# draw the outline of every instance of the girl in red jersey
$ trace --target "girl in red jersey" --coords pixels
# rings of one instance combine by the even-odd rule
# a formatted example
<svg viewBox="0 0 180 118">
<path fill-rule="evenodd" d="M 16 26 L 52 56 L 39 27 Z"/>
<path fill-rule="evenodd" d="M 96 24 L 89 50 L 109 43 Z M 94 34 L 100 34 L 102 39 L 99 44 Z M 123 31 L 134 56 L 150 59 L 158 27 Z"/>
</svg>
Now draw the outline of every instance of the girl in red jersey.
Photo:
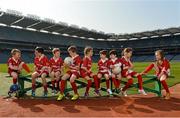
<svg viewBox="0 0 180 118">
<path fill-rule="evenodd" d="M 35 71 L 32 75 L 32 94 L 33 98 L 35 96 L 36 82 L 36 78 L 41 77 L 44 89 L 43 97 L 47 97 L 48 92 L 47 87 L 46 77 L 49 75 L 49 62 L 48 58 L 44 55 L 44 49 L 41 47 L 37 47 L 35 50 L 35 60 L 34 58 Z"/>
<path fill-rule="evenodd" d="M 21 51 L 18 49 L 12 49 L 11 54 L 13 56 L 8 59 L 8 65 L 7 63 L 8 67 L 8 71 L 9 75 L 13 78 L 13 84 L 17 84 L 17 79 L 23 68 L 25 70 L 29 73 L 30 73 L 30 69 L 29 68 L 21 59 Z"/>
<path fill-rule="evenodd" d="M 49 63 L 50 61 L 50 74 L 52 86 L 52 93 L 55 94 L 56 94 L 59 89 L 59 82 L 62 75 L 63 63 L 63 61 L 61 57 L 60 56 L 60 52 L 59 48 L 55 48 L 52 50 L 53 56 L 50 60 Z"/>
<path fill-rule="evenodd" d="M 72 98 L 70 99 L 72 100 L 76 100 L 80 97 L 79 96 L 77 89 L 77 86 L 75 82 L 75 80 L 79 78 L 80 74 L 80 73 L 81 57 L 77 54 L 77 50 L 76 46 L 71 46 L 68 48 L 68 52 L 71 57 L 73 60 L 72 64 L 68 65 L 66 65 L 70 70 L 66 72 L 67 73 L 63 75 L 61 79 L 60 86 L 60 93 L 57 99 L 59 101 L 63 99 L 65 97 L 64 92 L 66 84 L 66 80 L 69 79 L 70 79 L 70 81 L 73 91 L 74 89 L 74 94 Z"/>
<path fill-rule="evenodd" d="M 97 74 L 99 82 L 103 76 L 106 80 L 106 84 L 108 96 L 109 95 L 113 94 L 112 93 L 112 92 L 109 86 L 111 85 L 109 85 L 110 83 L 110 79 L 109 81 L 110 75 L 109 71 L 110 71 L 108 67 L 108 61 L 109 61 L 107 57 L 107 51 L 105 50 L 101 50 L 99 54 L 100 54 L 100 60 L 98 62 L 98 74 Z M 100 88 L 100 81 L 98 84 L 98 88 Z"/>
<path fill-rule="evenodd" d="M 87 84 L 86 90 L 84 96 L 85 97 L 87 98 L 89 95 L 89 90 L 91 86 L 92 82 L 91 78 L 95 79 L 94 80 L 95 86 L 95 94 L 98 96 L 100 96 L 100 93 L 98 87 L 98 80 L 97 75 L 93 74 L 91 68 L 92 70 L 92 64 L 93 48 L 91 47 L 86 47 L 84 50 L 84 55 L 85 55 L 82 62 L 81 69 L 81 77 L 87 80 L 88 83 Z"/>
<path fill-rule="evenodd" d="M 132 52 L 132 48 L 125 48 L 122 53 L 123 57 L 122 55 L 121 61 L 123 65 L 122 76 L 128 79 L 128 81 L 123 89 L 122 87 L 121 89 L 121 93 L 125 96 L 127 96 L 126 90 L 133 84 L 133 78 L 134 76 L 138 78 L 139 89 L 138 92 L 144 95 L 147 95 L 143 88 L 143 82 L 141 74 L 138 73 L 133 70 L 133 63 L 131 62 Z"/>
<path fill-rule="evenodd" d="M 141 74 L 146 74 L 151 70 L 153 69 L 151 68 L 154 68 L 156 73 L 157 78 L 161 83 L 166 91 L 165 99 L 170 99 L 170 92 L 168 88 L 168 86 L 166 82 L 166 79 L 167 81 L 169 74 L 170 76 L 170 65 L 169 61 L 165 58 L 164 53 L 162 50 L 157 50 L 155 53 L 156 61 L 149 65 Z"/>
</svg>

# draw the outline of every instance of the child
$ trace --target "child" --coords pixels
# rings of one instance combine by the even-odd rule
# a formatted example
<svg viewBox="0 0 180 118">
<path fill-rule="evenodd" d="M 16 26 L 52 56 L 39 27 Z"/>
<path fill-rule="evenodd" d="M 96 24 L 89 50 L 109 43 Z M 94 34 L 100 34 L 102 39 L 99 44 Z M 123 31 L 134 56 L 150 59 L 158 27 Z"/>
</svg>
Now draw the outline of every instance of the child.
<svg viewBox="0 0 180 118">
<path fill-rule="evenodd" d="M 106 80 L 106 84 L 108 96 L 109 95 L 113 94 L 112 93 L 111 89 L 109 87 L 109 77 L 110 79 L 108 64 L 108 58 L 106 57 L 107 55 L 107 51 L 105 50 L 101 50 L 99 54 L 100 54 L 100 60 L 98 62 L 98 74 L 97 74 L 99 81 L 103 76 Z M 100 87 L 100 81 L 98 87 L 99 89 Z"/>
<path fill-rule="evenodd" d="M 120 73 L 114 73 L 113 70 L 116 66 L 120 66 L 118 67 L 121 68 L 121 64 L 122 65 L 120 61 L 117 57 L 117 53 L 116 50 L 111 50 L 109 53 L 110 57 L 109 64 L 108 64 L 111 71 L 111 77 L 115 87 L 115 93 L 119 94 L 120 90 L 120 80 L 122 79 L 121 75 L 121 71 Z"/>
<path fill-rule="evenodd" d="M 161 83 L 166 91 L 165 99 L 170 99 L 170 92 L 168 88 L 168 86 L 165 80 L 167 80 L 169 75 L 170 75 L 170 66 L 169 61 L 165 58 L 164 53 L 162 50 L 157 50 L 155 53 L 156 61 L 148 66 L 145 70 L 145 71 L 142 72 L 142 74 L 146 74 L 151 70 L 153 69 L 151 68 L 154 68 L 156 73 L 157 78 Z"/>
<path fill-rule="evenodd" d="M 47 87 L 46 77 L 48 76 L 49 72 L 49 62 L 48 58 L 44 55 L 44 49 L 41 47 L 37 47 L 35 50 L 35 60 L 34 58 L 35 71 L 32 75 L 32 94 L 33 98 L 35 96 L 36 82 L 36 78 L 41 77 L 44 89 L 43 97 L 47 97 L 48 92 Z"/>
<path fill-rule="evenodd" d="M 62 74 L 63 61 L 61 57 L 60 56 L 60 52 L 59 48 L 55 48 L 52 50 L 53 56 L 50 60 L 49 63 L 50 61 L 50 74 L 52 86 L 52 93 L 55 94 L 57 93 L 57 90 L 59 90 L 59 84 L 60 78 Z"/>
<path fill-rule="evenodd" d="M 13 56 L 8 59 L 8 71 L 9 75 L 13 78 L 13 84 L 17 84 L 17 80 L 20 73 L 21 73 L 22 69 L 26 70 L 29 74 L 30 73 L 30 69 L 29 68 L 21 59 L 21 51 L 18 49 L 12 49 L 11 54 Z"/>
<path fill-rule="evenodd" d="M 60 88 L 60 93 L 57 99 L 59 101 L 63 99 L 65 95 L 64 96 L 64 92 L 66 84 L 66 80 L 69 78 L 70 78 L 70 82 L 73 90 L 74 90 L 74 94 L 72 98 L 70 99 L 73 100 L 77 100 L 79 97 L 77 89 L 77 84 L 76 86 L 75 80 L 79 78 L 80 74 L 80 73 L 81 57 L 77 54 L 77 50 L 76 46 L 71 46 L 68 48 L 68 52 L 71 57 L 72 57 L 73 61 L 74 62 L 70 65 L 65 65 L 71 70 L 67 71 L 67 73 L 66 74 L 62 76 L 60 84 L 61 85 Z"/>
<path fill-rule="evenodd" d="M 95 94 L 98 96 L 100 96 L 100 93 L 98 87 L 98 80 L 97 75 L 95 75 L 93 74 L 91 68 L 92 68 L 92 64 L 93 48 L 91 47 L 86 47 L 84 50 L 84 56 L 81 67 L 81 77 L 87 80 L 88 83 L 87 84 L 86 90 L 84 96 L 85 97 L 87 98 L 89 95 L 89 90 L 91 86 L 92 82 L 91 78 L 94 78 L 95 88 Z"/>
<path fill-rule="evenodd" d="M 125 96 L 127 96 L 126 90 L 133 84 L 133 76 L 137 77 L 138 79 L 139 88 L 138 92 L 144 95 L 147 95 L 143 88 L 143 83 L 141 74 L 138 73 L 132 70 L 133 69 L 133 65 L 131 61 L 132 52 L 132 48 L 125 48 L 122 53 L 123 57 L 122 55 L 121 61 L 123 65 L 122 76 L 127 78 L 128 80 L 128 81 L 123 89 L 122 87 L 121 89 L 121 93 Z"/>
</svg>

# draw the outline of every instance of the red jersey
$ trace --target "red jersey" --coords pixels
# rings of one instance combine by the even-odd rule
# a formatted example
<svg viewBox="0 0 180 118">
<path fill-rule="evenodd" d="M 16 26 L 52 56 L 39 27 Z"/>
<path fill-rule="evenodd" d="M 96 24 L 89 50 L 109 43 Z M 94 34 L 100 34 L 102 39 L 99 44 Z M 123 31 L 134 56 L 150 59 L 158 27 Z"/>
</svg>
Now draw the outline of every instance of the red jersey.
<svg viewBox="0 0 180 118">
<path fill-rule="evenodd" d="M 101 73 L 105 72 L 108 72 L 109 68 L 108 67 L 108 59 L 107 58 L 104 60 L 100 59 L 98 62 L 98 68 L 99 72 L 103 72 Z"/>
<path fill-rule="evenodd" d="M 81 67 L 83 67 L 87 68 L 88 71 L 91 71 L 92 63 L 92 58 L 86 57 L 86 55 L 83 59 Z"/>
<path fill-rule="evenodd" d="M 74 69 L 71 68 L 71 67 L 75 67 L 80 65 L 81 63 L 81 57 L 78 55 L 72 58 L 73 60 L 73 62 L 70 66 L 70 67 L 71 71 L 78 71 L 80 70 Z"/>
<path fill-rule="evenodd" d="M 61 68 L 63 64 L 63 62 L 62 58 L 59 57 L 58 59 L 54 59 L 53 56 L 49 61 L 51 69 L 53 70 L 51 71 L 60 71 Z"/>
<path fill-rule="evenodd" d="M 108 67 L 110 68 L 111 65 L 116 66 L 121 66 L 122 65 L 120 60 L 117 58 L 113 60 L 111 58 L 108 62 Z"/>
<path fill-rule="evenodd" d="M 126 73 L 126 72 L 130 70 L 126 69 L 123 68 L 127 67 L 131 67 L 132 66 L 132 62 L 129 60 L 128 60 L 123 56 L 124 57 L 120 58 L 121 64 L 122 62 L 123 70 L 122 72 Z"/>
<path fill-rule="evenodd" d="M 12 57 L 8 59 L 8 64 L 7 62 L 8 68 L 8 73 L 10 73 L 14 71 L 19 71 L 17 70 L 16 70 L 10 67 L 11 66 L 17 68 L 19 67 L 22 62 L 21 59 L 17 60 L 16 60 Z"/>
<path fill-rule="evenodd" d="M 49 66 L 49 62 L 48 58 L 44 55 L 43 54 L 39 59 L 37 56 L 34 60 L 34 63 L 37 69 L 37 70 L 41 70 L 43 67 L 48 67 Z M 46 69 L 47 69 L 48 68 L 46 68 Z"/>
<path fill-rule="evenodd" d="M 168 75 L 170 74 L 170 64 L 168 60 L 167 59 L 163 59 L 162 64 L 160 65 L 156 65 L 158 64 L 153 63 L 148 66 L 144 72 L 144 73 L 148 73 L 151 69 L 152 70 L 153 67 L 157 66 L 159 71 L 156 72 L 156 75 L 158 75 L 162 72 L 163 72 Z"/>
</svg>

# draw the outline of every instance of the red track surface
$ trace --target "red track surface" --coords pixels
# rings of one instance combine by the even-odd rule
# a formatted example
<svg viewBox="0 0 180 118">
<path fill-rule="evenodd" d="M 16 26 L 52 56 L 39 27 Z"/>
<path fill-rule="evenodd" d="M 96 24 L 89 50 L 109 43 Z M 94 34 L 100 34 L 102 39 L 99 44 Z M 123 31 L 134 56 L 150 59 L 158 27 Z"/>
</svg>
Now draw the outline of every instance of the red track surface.
<svg viewBox="0 0 180 118">
<path fill-rule="evenodd" d="M 11 99 L 7 100 L 7 99 L 0 98 L 0 116 L 12 116 L 16 117 L 31 116 L 36 116 L 41 117 L 46 116 L 56 116 L 67 117 L 65 116 L 74 117 L 81 117 L 79 116 L 94 117 L 102 116 L 111 117 L 115 116 L 134 117 L 132 116 L 141 117 L 147 117 L 145 116 L 152 117 L 152 116 L 156 117 L 160 116 L 161 117 L 165 116 L 168 117 L 176 117 L 180 116 L 180 85 L 177 85 L 171 88 L 172 94 L 172 98 L 169 100 L 165 100 L 161 98 L 154 97 L 154 95 L 150 94 L 147 96 L 135 95 L 137 96 L 130 96 L 126 98 L 122 97 L 123 98 L 107 98 L 85 99 L 79 100 L 74 102 L 69 100 L 65 100 L 60 102 L 58 102 L 54 100 L 30 99 Z"/>
</svg>

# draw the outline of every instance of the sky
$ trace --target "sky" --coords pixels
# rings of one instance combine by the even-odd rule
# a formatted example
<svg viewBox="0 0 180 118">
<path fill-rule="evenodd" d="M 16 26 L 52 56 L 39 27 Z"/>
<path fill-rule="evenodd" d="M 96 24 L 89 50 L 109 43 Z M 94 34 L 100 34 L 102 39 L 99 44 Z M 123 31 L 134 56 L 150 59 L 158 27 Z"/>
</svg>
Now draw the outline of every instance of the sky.
<svg viewBox="0 0 180 118">
<path fill-rule="evenodd" d="M 47 18 L 53 19 L 57 22 L 62 21 L 60 22 L 65 22 L 71 25 L 72 24 L 78 25 L 80 27 L 86 27 L 89 29 L 94 29 L 98 31 L 102 31 L 106 33 L 114 33 L 118 34 L 131 33 L 161 29 L 172 27 L 180 27 L 180 0 L 0 0 L 0 8 L 3 10 L 10 9 L 19 11 L 23 13 L 23 15 L 29 14 L 33 14 L 41 17 L 42 19 Z"/>
</svg>

